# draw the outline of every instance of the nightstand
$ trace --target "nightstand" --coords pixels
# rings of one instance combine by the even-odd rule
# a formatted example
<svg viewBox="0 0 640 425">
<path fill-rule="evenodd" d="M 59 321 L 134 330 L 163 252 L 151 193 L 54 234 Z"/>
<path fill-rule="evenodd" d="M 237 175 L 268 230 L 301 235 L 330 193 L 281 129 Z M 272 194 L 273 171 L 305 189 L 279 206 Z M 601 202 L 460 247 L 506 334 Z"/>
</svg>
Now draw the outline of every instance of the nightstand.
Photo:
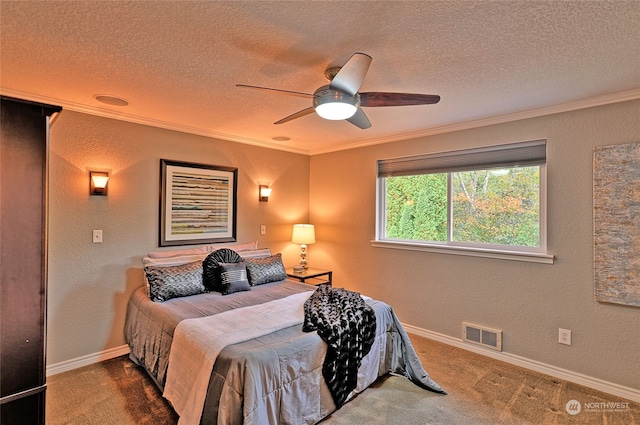
<svg viewBox="0 0 640 425">
<path fill-rule="evenodd" d="M 287 276 L 290 278 L 299 280 L 300 282 L 318 286 L 318 285 L 325 284 L 332 286 L 332 271 L 325 270 L 312 268 L 308 268 L 301 272 L 295 272 L 292 267 L 286 269 Z"/>
</svg>

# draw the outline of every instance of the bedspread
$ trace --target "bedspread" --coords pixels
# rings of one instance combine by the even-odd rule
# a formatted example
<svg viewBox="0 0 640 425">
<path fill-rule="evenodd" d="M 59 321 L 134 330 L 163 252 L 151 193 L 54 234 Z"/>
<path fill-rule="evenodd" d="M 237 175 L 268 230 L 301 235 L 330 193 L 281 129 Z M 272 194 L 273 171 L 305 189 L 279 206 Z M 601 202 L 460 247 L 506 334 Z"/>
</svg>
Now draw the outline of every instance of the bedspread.
<svg viewBox="0 0 640 425">
<path fill-rule="evenodd" d="M 201 421 L 203 425 L 224 424 L 237 425 L 294 424 L 315 424 L 336 409 L 334 402 L 322 375 L 322 366 L 327 346 L 315 332 L 302 333 L 302 325 L 298 324 L 275 332 L 225 347 L 217 357 L 211 374 Z M 144 366 L 159 386 L 163 388 L 170 347 L 176 325 L 186 318 L 207 316 L 245 305 L 264 302 L 302 292 L 311 293 L 315 288 L 308 285 L 289 281 L 257 286 L 247 292 L 222 296 L 214 294 L 205 294 L 159 303 L 152 303 L 141 290 L 134 293 L 129 304 L 125 330 L 126 337 L 131 349 L 131 358 Z M 380 376 L 392 372 L 404 375 L 420 386 L 433 391 L 444 392 L 424 371 L 406 333 L 389 305 L 375 300 L 366 300 L 376 314 L 376 337 L 358 372 L 358 384 L 349 398 L 365 389 Z"/>
<path fill-rule="evenodd" d="M 175 331 L 169 359 L 167 379 L 163 396 L 169 400 L 180 417 L 178 425 L 199 425 L 213 364 L 224 347 L 272 333 L 278 330 L 302 323 L 303 317 L 303 305 L 309 297 L 309 293 L 300 293 L 269 302 L 227 311 L 211 316 L 184 320 L 179 323 Z M 250 324 L 250 326 L 238 327 L 238 323 Z"/>
<path fill-rule="evenodd" d="M 165 383 L 170 349 L 173 339 L 174 331 L 180 321 L 192 318 L 205 317 L 238 308 L 282 298 L 297 293 L 306 292 L 310 294 L 315 288 L 308 285 L 290 281 L 284 281 L 257 286 L 250 291 L 224 296 L 219 293 L 214 292 L 179 298 L 175 298 L 161 303 L 153 302 L 145 295 L 144 288 L 139 288 L 132 293 L 128 304 L 125 325 L 125 338 L 131 350 L 130 357 L 146 369 L 158 387 L 163 391 Z"/>
</svg>

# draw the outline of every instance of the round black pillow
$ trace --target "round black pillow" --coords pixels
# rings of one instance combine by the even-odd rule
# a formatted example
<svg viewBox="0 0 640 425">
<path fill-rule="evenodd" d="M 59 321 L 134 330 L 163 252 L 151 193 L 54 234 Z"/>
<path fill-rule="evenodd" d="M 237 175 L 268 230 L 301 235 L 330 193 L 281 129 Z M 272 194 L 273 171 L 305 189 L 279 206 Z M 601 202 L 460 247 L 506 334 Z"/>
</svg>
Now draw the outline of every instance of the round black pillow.
<svg viewBox="0 0 640 425">
<path fill-rule="evenodd" d="M 237 252 L 227 248 L 221 248 L 208 255 L 203 262 L 203 278 L 205 287 L 210 291 L 216 291 L 221 292 L 222 288 L 221 273 L 221 268 L 218 263 L 237 263 L 243 261 Z"/>
</svg>

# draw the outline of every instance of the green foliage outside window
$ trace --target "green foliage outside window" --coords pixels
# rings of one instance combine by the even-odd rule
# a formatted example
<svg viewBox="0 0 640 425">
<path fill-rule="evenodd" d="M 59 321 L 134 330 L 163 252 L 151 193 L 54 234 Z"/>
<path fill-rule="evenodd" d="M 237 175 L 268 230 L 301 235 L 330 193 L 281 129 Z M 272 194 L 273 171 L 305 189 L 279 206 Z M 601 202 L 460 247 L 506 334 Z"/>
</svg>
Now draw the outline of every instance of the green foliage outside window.
<svg viewBox="0 0 640 425">
<path fill-rule="evenodd" d="M 386 221 L 387 225 L 386 234 L 387 238 L 399 239 L 433 241 L 447 241 L 447 174 L 427 174 L 409 176 L 393 177 L 386 178 Z"/>
<path fill-rule="evenodd" d="M 451 178 L 452 241 L 457 242 L 532 247 L 540 247 L 540 174 L 540 166 L 437 174 L 390 177 L 386 178 L 386 237 L 393 239 L 439 242 L 447 242 L 447 203 L 447 179 Z"/>
</svg>

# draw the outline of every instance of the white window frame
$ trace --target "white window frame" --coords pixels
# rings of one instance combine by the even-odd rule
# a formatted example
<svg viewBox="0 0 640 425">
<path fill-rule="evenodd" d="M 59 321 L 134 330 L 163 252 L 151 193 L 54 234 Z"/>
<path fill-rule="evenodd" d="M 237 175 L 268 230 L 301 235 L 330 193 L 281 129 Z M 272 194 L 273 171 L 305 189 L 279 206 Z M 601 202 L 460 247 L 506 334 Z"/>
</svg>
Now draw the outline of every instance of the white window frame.
<svg viewBox="0 0 640 425">
<path fill-rule="evenodd" d="M 452 227 L 453 223 L 451 205 L 452 182 L 451 171 L 443 170 L 436 173 L 441 174 L 447 174 L 447 213 L 448 217 L 447 242 L 437 242 L 391 239 L 384 237 L 386 230 L 386 176 L 377 175 L 376 184 L 376 207 L 375 238 L 371 243 L 375 247 L 411 250 L 512 260 L 553 264 L 555 256 L 547 252 L 547 196 L 546 157 L 543 163 L 536 163 L 540 167 L 539 214 L 540 245 L 536 247 L 528 247 L 471 243 L 451 241 Z M 453 157 L 470 152 L 496 152 L 528 145 L 544 144 L 546 150 L 546 141 L 528 142 L 467 150 L 436 153 L 432 157 Z M 429 161 L 431 154 L 411 157 L 397 158 L 398 162 L 424 159 Z M 467 170 L 485 170 L 492 167 L 479 165 L 474 168 L 467 168 Z M 394 162 L 396 158 L 385 161 Z"/>
</svg>

